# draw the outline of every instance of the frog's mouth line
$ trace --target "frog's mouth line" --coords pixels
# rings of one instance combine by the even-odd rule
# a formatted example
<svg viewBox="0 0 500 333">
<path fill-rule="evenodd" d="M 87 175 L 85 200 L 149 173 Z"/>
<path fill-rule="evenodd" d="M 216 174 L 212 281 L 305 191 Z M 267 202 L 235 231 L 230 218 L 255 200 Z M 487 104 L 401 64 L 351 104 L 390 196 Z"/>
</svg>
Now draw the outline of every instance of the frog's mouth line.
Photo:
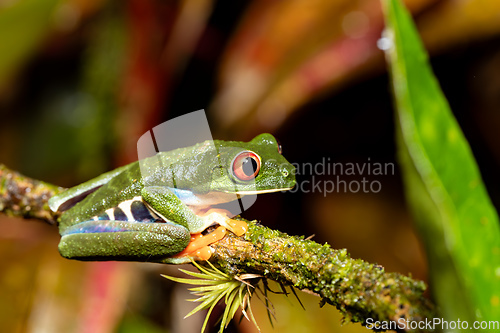
<svg viewBox="0 0 500 333">
<path fill-rule="evenodd" d="M 255 195 L 267 193 L 271 193 L 283 191 L 287 191 L 292 189 L 294 187 L 286 187 L 288 188 L 270 189 L 264 190 L 246 191 L 229 192 L 225 192 L 228 193 L 240 195 Z"/>
</svg>

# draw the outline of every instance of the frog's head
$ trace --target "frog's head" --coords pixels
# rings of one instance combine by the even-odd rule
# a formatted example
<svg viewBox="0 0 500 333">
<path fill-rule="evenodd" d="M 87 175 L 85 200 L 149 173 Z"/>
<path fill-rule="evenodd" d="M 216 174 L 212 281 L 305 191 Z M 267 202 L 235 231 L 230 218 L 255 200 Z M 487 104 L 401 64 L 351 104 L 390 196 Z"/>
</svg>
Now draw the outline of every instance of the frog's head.
<svg viewBox="0 0 500 333">
<path fill-rule="evenodd" d="M 295 168 L 281 154 L 281 147 L 276 139 L 270 134 L 261 134 L 249 142 L 221 141 L 215 141 L 218 152 L 219 164 L 219 170 L 214 170 L 212 173 L 211 191 L 215 191 L 229 193 L 236 193 L 239 195 L 250 195 L 273 192 L 288 190 L 295 186 Z"/>
</svg>

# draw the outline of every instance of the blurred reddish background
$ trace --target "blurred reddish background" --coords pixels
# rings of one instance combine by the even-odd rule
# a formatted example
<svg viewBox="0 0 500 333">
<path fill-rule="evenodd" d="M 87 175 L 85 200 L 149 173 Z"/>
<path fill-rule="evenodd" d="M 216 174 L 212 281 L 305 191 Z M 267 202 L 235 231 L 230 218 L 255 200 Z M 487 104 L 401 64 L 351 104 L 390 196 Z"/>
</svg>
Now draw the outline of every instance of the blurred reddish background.
<svg viewBox="0 0 500 333">
<path fill-rule="evenodd" d="M 206 109 L 215 139 L 247 140 L 262 132 L 271 132 L 281 141 L 286 159 L 301 165 L 329 160 L 333 163 L 395 163 L 395 174 L 341 176 L 344 181 L 378 181 L 382 186 L 380 193 L 325 193 L 300 191 L 262 196 L 244 216 L 290 234 L 305 235 L 338 248 L 346 247 L 352 256 L 383 265 L 389 271 L 396 271 L 426 280 L 425 259 L 406 208 L 395 155 L 391 99 L 383 54 L 376 46 L 384 25 L 379 2 L 370 0 L 212 1 L 208 0 L 158 1 L 0 0 L 0 162 L 27 175 L 64 186 L 73 186 L 105 171 L 137 159 L 136 142 L 144 132 L 162 122 L 191 111 Z M 7 332 L 198 332 L 202 318 L 181 319 L 193 307 L 185 288 L 161 278 L 159 273 L 178 274 L 175 266 L 134 263 L 87 263 L 65 260 L 57 255 L 58 229 L 36 221 L 21 221 L 0 216 L 0 331 Z M 494 204 L 500 205 L 500 146 L 497 139 L 500 126 L 500 3 L 496 0 L 406 0 L 432 57 L 433 68 L 477 159 Z M 275 328 L 293 332 L 338 332 L 365 331 L 360 325 L 340 325 L 340 317 L 330 305 L 319 310 L 316 297 L 300 293 L 307 310 L 277 294 L 272 299 L 277 310 Z M 264 307 L 254 300 L 258 321 L 264 333 L 271 330 Z M 336 176 L 306 174 L 297 174 L 298 182 L 334 180 Z M 233 323 L 227 331 L 253 332 L 257 330 L 245 321 L 240 325 Z"/>
</svg>

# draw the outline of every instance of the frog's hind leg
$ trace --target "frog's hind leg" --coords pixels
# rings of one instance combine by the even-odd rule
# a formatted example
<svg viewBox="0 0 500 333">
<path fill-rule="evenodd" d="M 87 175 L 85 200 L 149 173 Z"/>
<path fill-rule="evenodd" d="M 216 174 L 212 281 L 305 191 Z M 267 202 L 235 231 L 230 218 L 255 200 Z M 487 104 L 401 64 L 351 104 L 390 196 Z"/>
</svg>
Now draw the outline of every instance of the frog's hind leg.
<svg viewBox="0 0 500 333">
<path fill-rule="evenodd" d="M 92 220 L 77 224 L 64 230 L 59 245 L 59 251 L 64 258 L 84 260 L 120 260 L 161 262 L 164 258 L 172 256 L 184 250 L 190 242 L 190 233 L 186 227 L 169 223 L 147 223 L 120 221 Z"/>
</svg>

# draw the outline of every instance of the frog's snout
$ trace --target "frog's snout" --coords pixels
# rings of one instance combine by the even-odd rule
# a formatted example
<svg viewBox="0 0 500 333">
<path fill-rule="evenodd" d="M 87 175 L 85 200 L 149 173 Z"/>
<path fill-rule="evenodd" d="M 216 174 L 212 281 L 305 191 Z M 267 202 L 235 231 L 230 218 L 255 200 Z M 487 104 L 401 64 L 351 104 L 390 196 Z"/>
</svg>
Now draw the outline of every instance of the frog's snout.
<svg viewBox="0 0 500 333">
<path fill-rule="evenodd" d="M 296 185 L 295 174 L 296 170 L 294 166 L 290 164 L 282 166 L 280 172 L 285 186 L 283 187 L 292 188 Z"/>
</svg>

